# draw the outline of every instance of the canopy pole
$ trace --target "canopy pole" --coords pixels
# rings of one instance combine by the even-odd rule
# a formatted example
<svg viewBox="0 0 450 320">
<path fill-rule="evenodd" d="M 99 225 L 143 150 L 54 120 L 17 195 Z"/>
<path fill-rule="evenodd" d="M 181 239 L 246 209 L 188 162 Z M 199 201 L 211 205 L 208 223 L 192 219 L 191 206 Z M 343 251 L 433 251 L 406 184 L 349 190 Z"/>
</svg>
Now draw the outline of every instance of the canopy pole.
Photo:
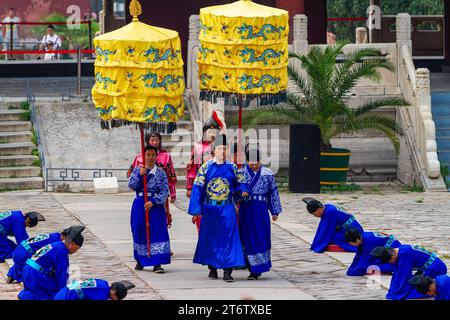
<svg viewBox="0 0 450 320">
<path fill-rule="evenodd" d="M 146 207 L 145 212 L 146 225 L 147 247 L 147 256 L 150 257 L 150 234 L 149 215 L 149 211 Z M 144 126 L 141 122 L 139 125 L 140 130 L 141 144 L 142 159 L 144 168 L 146 168 L 145 163 L 145 149 Z M 143 177 L 144 193 L 144 205 L 148 202 L 147 181 L 147 175 L 146 173 Z"/>
<path fill-rule="evenodd" d="M 239 103 L 239 107 L 238 126 L 238 147 L 237 151 L 238 153 L 237 157 L 238 161 L 237 165 L 239 169 L 243 166 L 242 155 L 242 122 L 243 122 L 242 97 L 241 97 L 238 99 Z"/>
</svg>

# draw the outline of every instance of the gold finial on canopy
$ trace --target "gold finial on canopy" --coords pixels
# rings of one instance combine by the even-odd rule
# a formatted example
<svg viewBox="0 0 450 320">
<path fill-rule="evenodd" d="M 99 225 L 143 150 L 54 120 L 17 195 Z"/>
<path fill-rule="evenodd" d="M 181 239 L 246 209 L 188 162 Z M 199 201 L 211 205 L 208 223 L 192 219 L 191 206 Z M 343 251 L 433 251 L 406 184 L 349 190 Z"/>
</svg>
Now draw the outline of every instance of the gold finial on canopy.
<svg viewBox="0 0 450 320">
<path fill-rule="evenodd" d="M 138 16 L 142 14 L 142 8 L 140 3 L 136 0 L 132 0 L 129 7 L 130 13 L 133 17 L 133 20 L 131 21 L 135 22 L 139 21 Z"/>
</svg>

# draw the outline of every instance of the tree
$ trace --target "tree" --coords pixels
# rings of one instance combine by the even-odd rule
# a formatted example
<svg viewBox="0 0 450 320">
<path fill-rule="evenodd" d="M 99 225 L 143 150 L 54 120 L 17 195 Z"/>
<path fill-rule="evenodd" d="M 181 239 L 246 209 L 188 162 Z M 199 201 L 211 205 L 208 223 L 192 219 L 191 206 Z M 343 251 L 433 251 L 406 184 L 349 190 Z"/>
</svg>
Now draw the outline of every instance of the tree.
<svg viewBox="0 0 450 320">
<path fill-rule="evenodd" d="M 246 123 L 253 125 L 263 122 L 268 122 L 278 121 L 284 123 L 309 123 L 316 124 L 321 130 L 321 150 L 331 150 L 331 139 L 339 135 L 349 133 L 359 133 L 366 129 L 372 129 L 383 132 L 392 142 L 396 151 L 399 152 L 399 142 L 398 135 L 402 132 L 395 120 L 370 112 L 385 106 L 406 106 L 410 104 L 403 99 L 395 98 L 382 98 L 365 103 L 355 108 L 348 107 L 344 100 L 345 96 L 361 79 L 380 80 L 379 69 L 394 71 L 394 67 L 390 61 L 384 59 L 380 51 L 372 48 L 361 49 L 348 54 L 343 62 L 336 63 L 337 59 L 342 53 L 345 43 L 333 46 L 323 47 L 313 47 L 307 55 L 288 54 L 292 58 L 301 63 L 307 75 L 303 76 L 292 64 L 288 68 L 289 77 L 295 82 L 297 93 L 288 93 L 288 103 L 262 108 L 247 114 Z"/>
</svg>

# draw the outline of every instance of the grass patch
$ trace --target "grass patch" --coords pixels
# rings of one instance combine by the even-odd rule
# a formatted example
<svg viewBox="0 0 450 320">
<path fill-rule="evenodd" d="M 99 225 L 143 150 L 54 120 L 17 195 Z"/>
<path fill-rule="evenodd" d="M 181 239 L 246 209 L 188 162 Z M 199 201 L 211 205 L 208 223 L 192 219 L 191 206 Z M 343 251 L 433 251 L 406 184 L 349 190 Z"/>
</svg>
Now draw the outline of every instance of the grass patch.
<svg viewBox="0 0 450 320">
<path fill-rule="evenodd" d="M 35 130 L 33 128 L 32 135 L 32 143 L 35 145 L 37 145 L 37 134 Z"/>
<path fill-rule="evenodd" d="M 450 259 L 450 255 L 446 254 L 442 255 L 439 256 L 443 259 Z"/>
<path fill-rule="evenodd" d="M 19 190 L 17 189 L 4 188 L 0 188 L 0 193 L 14 191 Z"/>
<path fill-rule="evenodd" d="M 446 165 L 442 165 L 441 163 L 440 171 L 447 189 L 450 189 L 450 181 L 448 177 L 450 176 L 450 170 L 448 166 Z"/>
<path fill-rule="evenodd" d="M 32 166 L 39 167 L 41 167 L 41 161 L 39 157 L 38 159 L 34 160 L 32 164 Z"/>
<path fill-rule="evenodd" d="M 8 110 L 16 110 L 21 108 L 18 106 L 14 106 L 10 105 L 9 107 L 8 105 Z"/>
<path fill-rule="evenodd" d="M 21 109 L 28 111 L 30 110 L 30 103 L 27 101 L 23 102 L 22 102 L 20 106 Z"/>
<path fill-rule="evenodd" d="M 26 111 L 21 114 L 21 119 L 24 121 L 30 121 L 31 119 L 31 113 L 30 111 Z"/>
<path fill-rule="evenodd" d="M 360 191 L 361 189 L 362 188 L 358 185 L 354 183 L 346 184 L 347 183 L 343 183 L 337 186 L 322 186 L 320 190 L 321 193 L 332 193 L 351 192 Z"/>
<path fill-rule="evenodd" d="M 33 151 L 32 149 L 31 155 L 33 155 L 39 157 L 40 155 L 38 149 L 34 149 Z"/>
<path fill-rule="evenodd" d="M 416 199 L 415 202 L 418 203 L 423 203 L 424 201 L 424 199 L 420 198 L 421 199 Z"/>
<path fill-rule="evenodd" d="M 0 144 L 4 144 L 9 142 L 5 139 L 0 139 Z"/>
<path fill-rule="evenodd" d="M 359 199 L 360 198 L 356 196 L 352 196 L 351 198 L 357 200 L 355 199 Z"/>
<path fill-rule="evenodd" d="M 418 193 L 424 192 L 424 190 L 423 186 L 421 186 L 415 183 L 417 182 L 415 180 L 412 186 L 408 186 L 405 190 L 411 192 L 420 192 Z"/>
</svg>

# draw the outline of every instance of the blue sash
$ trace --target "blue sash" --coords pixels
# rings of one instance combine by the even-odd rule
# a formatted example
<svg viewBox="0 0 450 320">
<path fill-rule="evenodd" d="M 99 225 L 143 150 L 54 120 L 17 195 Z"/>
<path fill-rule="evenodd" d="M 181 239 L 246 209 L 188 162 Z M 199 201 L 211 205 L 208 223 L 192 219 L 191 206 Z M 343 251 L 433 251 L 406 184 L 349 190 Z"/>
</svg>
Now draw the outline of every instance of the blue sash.
<svg viewBox="0 0 450 320">
<path fill-rule="evenodd" d="M 388 240 L 384 247 L 386 248 L 390 248 L 395 240 L 396 240 L 394 236 L 392 235 L 390 235 Z"/>
<path fill-rule="evenodd" d="M 435 253 L 432 253 L 429 258 L 426 262 L 420 269 L 424 271 L 435 261 L 437 257 Z"/>
<path fill-rule="evenodd" d="M 46 270 L 42 267 L 35 261 L 31 259 L 28 259 L 26 262 L 27 266 L 28 265 L 39 272 L 40 272 L 47 275 L 52 276 L 54 275 L 54 272 L 50 272 Z"/>
<path fill-rule="evenodd" d="M 225 205 L 233 202 L 232 201 L 229 197 L 229 199 L 222 201 L 218 201 L 210 199 L 206 199 L 205 202 L 205 204 L 210 205 L 220 206 Z"/>
<path fill-rule="evenodd" d="M 21 244 L 28 253 L 32 255 L 34 254 L 34 252 L 27 241 L 28 240 L 25 240 L 21 242 Z"/>
<path fill-rule="evenodd" d="M 348 229 L 349 226 L 356 220 L 354 216 L 351 216 L 342 226 L 342 228 L 347 229 Z"/>
</svg>

